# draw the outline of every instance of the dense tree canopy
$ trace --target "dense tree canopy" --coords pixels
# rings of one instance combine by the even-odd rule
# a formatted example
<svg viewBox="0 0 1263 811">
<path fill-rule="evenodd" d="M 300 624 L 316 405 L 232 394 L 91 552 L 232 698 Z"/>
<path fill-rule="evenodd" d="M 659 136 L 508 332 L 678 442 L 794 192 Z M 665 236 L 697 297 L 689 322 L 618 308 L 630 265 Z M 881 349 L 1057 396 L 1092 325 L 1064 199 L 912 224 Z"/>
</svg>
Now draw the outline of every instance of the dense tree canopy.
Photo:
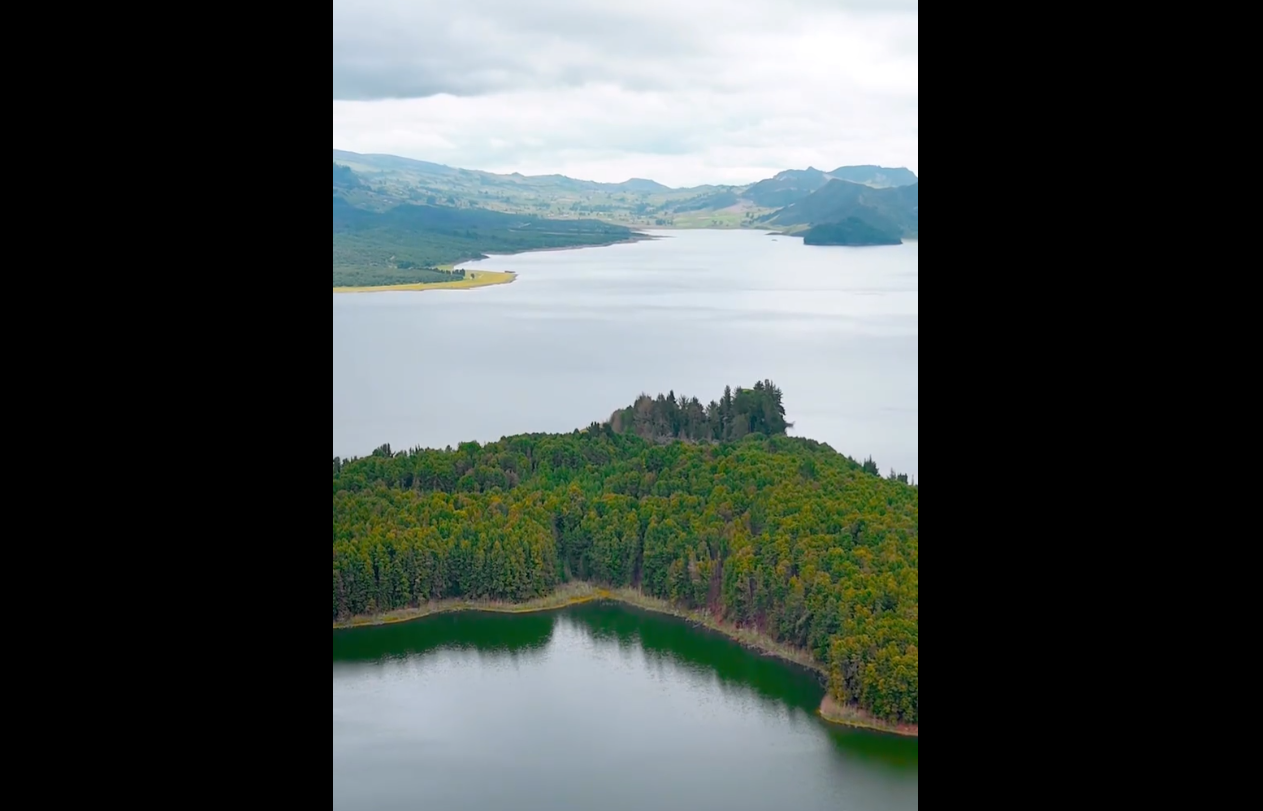
<svg viewBox="0 0 1263 811">
<path fill-rule="evenodd" d="M 366 458 L 333 461 L 333 617 L 395 609 L 445 597 L 525 599 L 546 594 L 570 578 L 634 588 L 690 608 L 704 608 L 808 651 L 829 670 L 832 694 L 889 720 L 917 723 L 918 489 L 897 478 L 882 478 L 871 459 L 864 466 L 811 439 L 787 438 L 780 390 L 766 381 L 703 407 L 693 398 L 643 397 L 605 422 L 568 435 L 521 435 L 488 444 L 462 443 L 457 449 L 393 452 L 385 445 Z"/>
<path fill-rule="evenodd" d="M 758 382 L 750 389 L 725 387 L 723 397 L 704 406 L 696 397 L 676 397 L 673 391 L 665 395 L 659 394 L 656 399 L 642 393 L 633 404 L 611 415 L 609 425 L 617 433 L 632 433 L 648 439 L 725 440 L 739 439 L 750 433 L 781 434 L 793 424 L 786 422 L 782 391 L 769 380 Z"/>
</svg>

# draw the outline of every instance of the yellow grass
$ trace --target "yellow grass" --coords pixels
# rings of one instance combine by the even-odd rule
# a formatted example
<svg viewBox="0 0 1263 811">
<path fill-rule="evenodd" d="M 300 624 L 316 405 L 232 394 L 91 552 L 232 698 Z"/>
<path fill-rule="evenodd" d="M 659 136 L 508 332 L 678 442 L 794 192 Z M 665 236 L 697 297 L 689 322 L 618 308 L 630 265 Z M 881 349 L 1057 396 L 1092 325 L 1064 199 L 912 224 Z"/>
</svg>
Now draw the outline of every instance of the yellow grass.
<svg viewBox="0 0 1263 811">
<path fill-rule="evenodd" d="M 467 272 L 466 279 L 450 282 L 422 283 L 372 286 L 346 286 L 333 288 L 333 293 L 352 293 L 398 291 L 421 291 L 445 289 L 467 289 L 509 283 L 515 280 L 516 272 L 481 271 Z"/>
</svg>

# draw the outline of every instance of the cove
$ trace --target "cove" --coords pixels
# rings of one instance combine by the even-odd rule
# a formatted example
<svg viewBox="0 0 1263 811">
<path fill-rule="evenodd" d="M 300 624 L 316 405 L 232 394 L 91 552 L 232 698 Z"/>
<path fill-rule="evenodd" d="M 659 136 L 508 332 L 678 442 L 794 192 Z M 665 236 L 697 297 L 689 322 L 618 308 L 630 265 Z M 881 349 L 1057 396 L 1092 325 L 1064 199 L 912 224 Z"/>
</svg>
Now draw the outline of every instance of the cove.
<svg viewBox="0 0 1263 811">
<path fill-rule="evenodd" d="M 383 809 L 690 809 L 912 809 L 917 807 L 918 740 L 830 725 L 815 714 L 825 691 L 815 674 L 748 650 L 733 641 L 673 618 L 610 602 L 594 602 L 555 611 L 527 614 L 453 613 L 402 623 L 334 631 L 334 809 Z"/>
</svg>

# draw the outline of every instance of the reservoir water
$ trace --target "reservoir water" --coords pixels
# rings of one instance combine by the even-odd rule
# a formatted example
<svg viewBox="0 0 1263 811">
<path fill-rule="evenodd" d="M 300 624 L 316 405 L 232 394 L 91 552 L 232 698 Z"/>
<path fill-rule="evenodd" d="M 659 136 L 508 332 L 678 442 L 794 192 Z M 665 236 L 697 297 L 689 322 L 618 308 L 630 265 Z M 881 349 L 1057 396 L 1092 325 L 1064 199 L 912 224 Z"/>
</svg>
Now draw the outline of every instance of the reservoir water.
<svg viewBox="0 0 1263 811">
<path fill-rule="evenodd" d="M 486 442 L 517 433 L 567 432 L 607 418 L 643 391 L 719 399 L 725 385 L 747 385 L 769 377 L 783 390 L 792 434 L 818 439 L 859 460 L 871 455 L 882 469 L 918 474 L 918 243 L 862 248 L 803 246 L 801 239 L 730 230 L 649 232 L 663 238 L 606 247 L 500 256 L 462 266 L 518 272 L 514 283 L 481 289 L 333 295 L 333 451 L 336 456 L 364 456 L 385 442 L 394 448 L 454 446 L 467 439 Z"/>
<path fill-rule="evenodd" d="M 604 811 L 765 811 L 769 810 L 892 811 L 918 808 L 918 741 L 830 725 L 814 714 L 824 691 L 815 675 L 751 652 L 726 639 L 673 618 L 603 602 L 537 614 L 450 614 L 399 624 L 333 632 L 333 808 L 337 811 L 459 811 L 600 809 Z"/>
</svg>

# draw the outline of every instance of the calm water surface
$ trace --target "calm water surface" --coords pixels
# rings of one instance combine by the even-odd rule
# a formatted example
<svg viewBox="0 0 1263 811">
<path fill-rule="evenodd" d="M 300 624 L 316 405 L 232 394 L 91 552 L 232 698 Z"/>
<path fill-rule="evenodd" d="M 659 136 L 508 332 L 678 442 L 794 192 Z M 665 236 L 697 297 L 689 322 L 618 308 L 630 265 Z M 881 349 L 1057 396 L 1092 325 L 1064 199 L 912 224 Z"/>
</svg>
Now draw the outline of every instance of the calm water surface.
<svg viewBox="0 0 1263 811">
<path fill-rule="evenodd" d="M 801 240 L 750 231 L 662 231 L 663 239 L 597 248 L 495 257 L 463 267 L 516 271 L 519 279 L 510 285 L 473 290 L 333 295 L 333 453 L 341 457 L 366 455 L 378 445 L 440 447 L 528 432 L 567 432 L 605 418 L 641 393 L 675 392 L 717 400 L 725 384 L 740 385 L 771 377 L 785 392 L 792 433 L 823 441 L 858 460 L 872 454 L 882 469 L 918 473 L 918 243 L 864 248 L 803 246 Z"/>
<path fill-rule="evenodd" d="M 918 741 L 831 726 L 813 715 L 824 692 L 814 675 L 749 652 L 728 640 L 693 628 L 677 620 L 609 604 L 590 604 L 556 612 L 524 615 L 454 614 L 409 623 L 333 633 L 333 806 L 335 811 L 454 810 L 584 811 L 827 809 L 834 811 L 889 811 L 918 808 Z"/>
</svg>

